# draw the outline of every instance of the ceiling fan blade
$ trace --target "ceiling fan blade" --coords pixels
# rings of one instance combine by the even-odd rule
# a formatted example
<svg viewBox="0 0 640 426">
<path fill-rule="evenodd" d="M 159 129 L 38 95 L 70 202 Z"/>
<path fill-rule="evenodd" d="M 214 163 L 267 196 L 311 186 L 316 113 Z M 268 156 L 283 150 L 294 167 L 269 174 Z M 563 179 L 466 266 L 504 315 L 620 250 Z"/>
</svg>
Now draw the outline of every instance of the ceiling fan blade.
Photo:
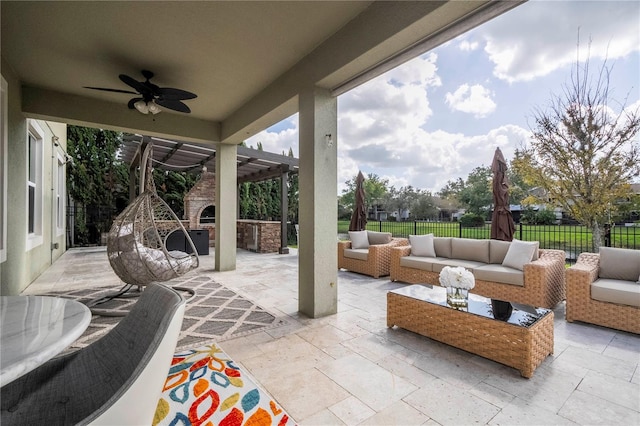
<svg viewBox="0 0 640 426">
<path fill-rule="evenodd" d="M 121 93 L 133 94 L 137 94 L 137 92 L 130 91 L 126 90 L 116 89 L 105 88 L 97 87 L 92 87 L 84 86 L 83 88 L 110 92 Z"/>
<path fill-rule="evenodd" d="M 141 94 L 147 91 L 147 89 L 144 85 L 144 84 L 126 75 L 122 74 L 119 75 L 120 80 L 129 86 L 133 88 L 139 93 Z"/>
<path fill-rule="evenodd" d="M 189 107 L 185 104 L 178 100 L 174 100 L 162 99 L 159 98 L 155 100 L 157 104 L 168 109 L 169 109 L 185 113 L 190 113 L 191 111 Z"/>
<path fill-rule="evenodd" d="M 182 100 L 193 99 L 197 97 L 195 94 L 184 90 L 172 88 L 159 88 L 157 92 L 160 98 L 167 100 Z"/>
<path fill-rule="evenodd" d="M 140 97 L 135 97 L 137 98 L 132 98 L 128 103 L 127 105 L 129 109 L 135 109 L 135 108 L 134 104 L 139 101 L 144 99 Z"/>
</svg>

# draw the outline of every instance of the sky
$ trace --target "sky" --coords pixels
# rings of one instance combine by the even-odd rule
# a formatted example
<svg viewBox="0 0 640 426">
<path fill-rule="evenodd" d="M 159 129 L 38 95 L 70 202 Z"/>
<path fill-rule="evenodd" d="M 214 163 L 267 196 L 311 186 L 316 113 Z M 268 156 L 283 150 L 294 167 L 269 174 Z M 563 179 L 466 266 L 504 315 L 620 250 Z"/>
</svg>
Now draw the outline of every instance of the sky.
<svg viewBox="0 0 640 426">
<path fill-rule="evenodd" d="M 590 71 L 595 75 L 605 62 L 611 68 L 609 108 L 618 114 L 624 105 L 629 109 L 640 108 L 640 1 L 530 1 L 338 97 L 338 166 L 337 195 L 342 194 L 346 181 L 355 177 L 360 169 L 365 174 L 376 174 L 397 189 L 409 185 L 435 194 L 449 181 L 467 177 L 475 167 L 490 166 L 496 147 L 501 149 L 507 161 L 512 161 L 515 150 L 528 144 L 536 110 L 546 111 L 554 95 L 559 95 L 568 83 L 577 59 L 589 59 Z M 265 151 L 279 153 L 292 151 L 298 157 L 298 118 L 297 114 L 246 140 L 247 145 L 255 147 L 260 141 Z"/>
</svg>

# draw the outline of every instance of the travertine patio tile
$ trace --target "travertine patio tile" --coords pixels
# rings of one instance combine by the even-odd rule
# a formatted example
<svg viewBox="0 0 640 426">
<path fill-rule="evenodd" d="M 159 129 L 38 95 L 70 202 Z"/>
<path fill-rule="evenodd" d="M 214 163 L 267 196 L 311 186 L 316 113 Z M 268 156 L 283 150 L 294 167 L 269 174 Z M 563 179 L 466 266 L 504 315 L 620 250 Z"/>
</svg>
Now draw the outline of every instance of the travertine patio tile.
<svg viewBox="0 0 640 426">
<path fill-rule="evenodd" d="M 375 414 L 375 411 L 355 397 L 349 397 L 328 408 L 333 413 L 345 424 L 350 426 L 354 426 Z"/>
<path fill-rule="evenodd" d="M 381 410 L 417 389 L 414 385 L 359 355 L 352 355 L 321 365 L 319 369 L 338 384 L 370 407 L 375 410 Z"/>
<path fill-rule="evenodd" d="M 267 380 L 280 377 L 285 373 L 288 375 L 295 375 L 306 370 L 310 369 L 327 360 L 332 360 L 331 357 L 306 341 L 294 334 L 295 335 L 286 336 L 260 345 L 262 353 L 251 358 L 242 358 L 241 362 L 249 368 L 251 373 L 259 380 Z"/>
<path fill-rule="evenodd" d="M 581 391 L 608 401 L 631 409 L 640 413 L 640 388 L 636 385 L 628 381 L 614 378 L 610 376 L 592 371 L 591 370 L 580 383 L 576 390 Z"/>
<path fill-rule="evenodd" d="M 476 385 L 467 391 L 468 392 L 500 408 L 503 408 L 510 404 L 515 398 L 515 396 L 495 387 L 484 382 L 481 382 Z"/>
<path fill-rule="evenodd" d="M 502 375 L 504 376 L 492 375 L 484 379 L 484 382 L 504 391 L 509 394 L 514 395 L 525 401 L 529 404 L 536 405 L 554 413 L 558 411 L 576 388 L 580 381 L 580 377 L 562 372 L 558 369 L 548 368 L 538 368 L 534 373 L 533 377 L 529 379 L 523 378 L 518 375 L 514 376 Z"/>
<path fill-rule="evenodd" d="M 436 377 L 408 363 L 404 362 L 402 358 L 397 356 L 399 354 L 394 354 L 380 360 L 377 364 L 390 371 L 394 374 L 405 379 L 411 383 L 419 387 L 423 387 L 429 385 L 430 382 L 436 380 Z"/>
<path fill-rule="evenodd" d="M 569 347 L 558 356 L 554 362 L 554 368 L 571 368 L 580 367 L 629 381 L 638 366 L 637 362 L 632 362 L 611 357 L 590 350 L 577 347 Z"/>
<path fill-rule="evenodd" d="M 581 347 L 601 354 L 610 343 L 616 333 L 615 330 L 579 322 L 569 323 L 563 320 L 565 315 L 563 315 L 554 321 L 554 339 L 557 344 L 563 344 L 573 347 Z"/>
<path fill-rule="evenodd" d="M 604 355 L 619 359 L 624 361 L 628 361 L 640 365 L 640 339 L 630 333 L 617 333 L 614 337 L 603 353 Z"/>
<path fill-rule="evenodd" d="M 618 404 L 607 401 L 577 389 L 571 396 L 559 412 L 559 414 L 579 424 L 586 425 L 636 425 L 640 424 L 640 413 Z"/>
<path fill-rule="evenodd" d="M 398 401 L 360 423 L 359 426 L 378 426 L 382 425 L 389 426 L 407 426 L 418 425 L 437 424 L 426 415 L 403 401 Z"/>
<path fill-rule="evenodd" d="M 445 425 L 480 424 L 484 424 L 488 422 L 499 412 L 499 408 L 489 403 L 459 387 L 438 379 L 434 381 L 427 387 L 419 389 L 402 400 L 408 404 L 431 418 L 440 424 Z"/>
<path fill-rule="evenodd" d="M 305 419 L 350 397 L 349 392 L 315 368 L 290 374 L 286 364 L 280 365 L 281 375 L 259 380 L 262 386 L 266 388 L 269 392 L 295 420 Z"/>
<path fill-rule="evenodd" d="M 516 398 L 509 404 L 502 409 L 489 423 L 491 425 L 524 425 L 528 426 L 533 425 L 575 425 L 576 423 L 551 411 L 544 409 L 537 405 L 529 404 L 521 398 Z"/>
<path fill-rule="evenodd" d="M 328 409 L 325 409 L 305 419 L 298 420 L 299 426 L 326 426 L 330 425 L 335 426 L 341 426 L 345 425 L 339 418 Z"/>
<path fill-rule="evenodd" d="M 428 354 L 417 358 L 413 365 L 418 368 L 450 384 L 466 389 L 470 389 L 482 381 L 491 374 L 488 370 L 470 362 L 472 355 L 454 348 L 440 348 L 437 353 Z M 468 367 L 473 364 L 473 368 Z"/>
<path fill-rule="evenodd" d="M 322 325 L 324 326 L 310 328 L 298 332 L 297 335 L 311 344 L 322 350 L 328 347 L 336 345 L 348 340 L 353 339 L 353 337 L 347 333 L 342 331 L 331 325 Z"/>
<path fill-rule="evenodd" d="M 391 355 L 396 352 L 401 351 L 403 347 L 387 340 L 382 336 L 375 334 L 369 334 L 345 341 L 341 344 L 357 353 L 371 361 L 376 362 L 385 357 Z"/>
</svg>

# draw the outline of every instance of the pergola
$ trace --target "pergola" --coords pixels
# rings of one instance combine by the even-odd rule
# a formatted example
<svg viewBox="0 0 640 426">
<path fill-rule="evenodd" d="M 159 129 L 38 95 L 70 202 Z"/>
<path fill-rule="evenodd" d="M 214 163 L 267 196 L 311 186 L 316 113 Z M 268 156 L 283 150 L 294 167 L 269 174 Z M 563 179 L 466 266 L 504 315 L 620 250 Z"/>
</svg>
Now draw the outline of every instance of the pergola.
<svg viewBox="0 0 640 426">
<path fill-rule="evenodd" d="M 152 160 L 154 167 L 168 171 L 196 172 L 202 170 L 205 166 L 208 171 L 216 172 L 216 146 L 167 139 L 156 137 L 128 134 L 124 137 L 119 155 L 120 159 L 129 165 L 130 173 L 129 192 L 131 201 L 135 196 L 135 169 L 140 166 L 140 160 L 145 147 L 149 143 L 153 143 Z M 287 181 L 290 173 L 298 173 L 299 169 L 298 158 L 267 152 L 241 146 L 237 146 L 237 183 L 254 182 L 259 182 L 272 179 L 279 179 L 281 192 L 281 244 L 279 252 L 283 254 L 288 253 L 287 244 L 287 230 L 288 200 Z"/>
</svg>

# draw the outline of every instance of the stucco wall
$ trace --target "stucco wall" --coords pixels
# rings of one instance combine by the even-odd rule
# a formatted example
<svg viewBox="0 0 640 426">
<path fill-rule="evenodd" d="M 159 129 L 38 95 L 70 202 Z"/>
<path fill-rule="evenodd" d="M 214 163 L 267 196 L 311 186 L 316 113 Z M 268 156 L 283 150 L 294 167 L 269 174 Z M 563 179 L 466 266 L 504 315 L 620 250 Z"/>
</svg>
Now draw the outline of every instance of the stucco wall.
<svg viewBox="0 0 640 426">
<path fill-rule="evenodd" d="M 41 226 L 38 233 L 42 238 L 36 238 L 34 243 L 28 244 L 28 192 L 27 187 L 28 165 L 28 119 L 21 111 L 21 90 L 20 83 L 3 61 L 2 66 L 2 75 L 8 83 L 8 165 L 7 176 L 8 180 L 7 203 L 7 258 L 0 268 L 0 294 L 5 295 L 19 294 L 23 290 L 65 252 L 65 232 L 56 228 L 57 213 L 53 190 L 57 181 L 57 167 L 58 155 L 63 157 L 66 150 L 66 125 L 36 120 L 37 126 L 42 132 L 42 146 L 41 171 L 42 183 Z M 57 248 L 53 249 L 53 243 L 57 243 Z M 63 199 L 67 200 L 64 192 Z"/>
</svg>

